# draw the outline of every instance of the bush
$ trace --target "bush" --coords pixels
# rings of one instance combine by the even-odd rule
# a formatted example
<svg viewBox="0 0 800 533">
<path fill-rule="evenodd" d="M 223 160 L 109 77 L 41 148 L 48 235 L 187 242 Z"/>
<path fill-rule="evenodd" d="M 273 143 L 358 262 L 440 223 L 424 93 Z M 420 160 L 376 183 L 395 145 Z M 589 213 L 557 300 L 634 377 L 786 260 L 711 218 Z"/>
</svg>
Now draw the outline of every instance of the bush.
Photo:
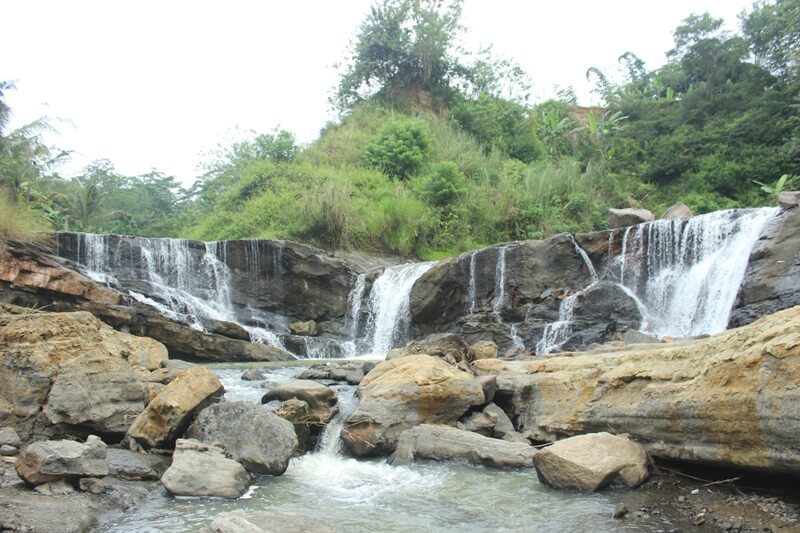
<svg viewBox="0 0 800 533">
<path fill-rule="evenodd" d="M 431 173 L 424 186 L 423 192 L 426 199 L 430 204 L 436 207 L 443 208 L 447 207 L 456 202 L 465 195 L 467 188 L 466 179 L 455 163 L 449 161 L 433 165 Z"/>
<path fill-rule="evenodd" d="M 418 173 L 429 159 L 431 153 L 432 141 L 430 131 L 426 122 L 418 119 L 405 119 L 403 120 L 391 120 L 381 129 L 376 139 L 367 145 L 364 157 L 365 162 L 369 165 L 380 170 L 390 177 L 397 179 L 404 180 Z"/>
</svg>

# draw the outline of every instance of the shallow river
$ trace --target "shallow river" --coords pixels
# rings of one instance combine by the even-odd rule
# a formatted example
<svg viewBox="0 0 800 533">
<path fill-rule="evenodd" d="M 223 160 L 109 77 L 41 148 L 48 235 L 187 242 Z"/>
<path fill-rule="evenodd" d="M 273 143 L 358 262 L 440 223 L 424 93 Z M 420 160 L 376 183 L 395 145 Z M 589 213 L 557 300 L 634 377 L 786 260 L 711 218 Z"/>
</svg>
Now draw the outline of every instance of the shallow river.
<svg viewBox="0 0 800 533">
<path fill-rule="evenodd" d="M 664 523 L 647 524 L 613 520 L 611 514 L 621 495 L 613 491 L 594 494 L 558 492 L 540 484 L 533 470 L 498 470 L 461 464 L 424 462 L 402 467 L 393 467 L 380 460 L 363 461 L 337 455 L 334 446 L 328 445 L 325 450 L 293 459 L 286 473 L 279 477 L 262 476 L 257 478 L 248 494 L 238 500 L 174 498 L 159 490 L 149 500 L 102 530 L 114 532 L 172 532 L 205 531 L 205 527 L 219 512 L 269 510 L 292 513 L 320 519 L 338 532 L 397 532 L 420 531 L 451 532 L 492 531 L 662 531 L 670 528 Z M 214 366 L 225 385 L 227 399 L 258 402 L 264 390 L 259 382 L 244 382 L 240 378 L 244 365 Z M 303 368 L 269 369 L 268 380 L 277 382 L 296 376 Z M 352 388 L 342 387 L 339 392 L 343 400 L 352 394 Z"/>
</svg>

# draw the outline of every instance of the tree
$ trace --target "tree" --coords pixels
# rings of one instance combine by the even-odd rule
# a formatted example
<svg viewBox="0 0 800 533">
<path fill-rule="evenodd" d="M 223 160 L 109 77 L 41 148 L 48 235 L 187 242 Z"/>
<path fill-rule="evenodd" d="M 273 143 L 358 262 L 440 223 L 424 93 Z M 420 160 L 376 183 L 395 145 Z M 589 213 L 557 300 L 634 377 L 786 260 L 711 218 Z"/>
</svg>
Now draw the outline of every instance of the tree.
<svg viewBox="0 0 800 533">
<path fill-rule="evenodd" d="M 785 78 L 797 78 L 800 61 L 800 0 L 780 0 L 773 2 L 762 0 L 755 4 L 752 13 L 740 15 L 743 32 L 750 42 L 751 50 L 758 64 L 762 65 L 776 75 Z"/>
<path fill-rule="evenodd" d="M 40 118 L 11 131 L 6 131 L 11 120 L 11 110 L 5 101 L 6 92 L 15 88 L 12 82 L 0 82 L 0 188 L 6 188 L 11 192 L 15 200 L 30 205 L 34 184 L 40 177 L 63 161 L 69 154 L 64 151 L 53 151 L 45 145 L 41 137 L 42 133 L 54 131 L 47 118 Z"/>
<path fill-rule="evenodd" d="M 462 69 L 455 57 L 456 52 L 455 39 L 463 29 L 460 24 L 461 10 L 460 0 L 384 0 L 373 5 L 367 17 L 361 24 L 356 42 L 351 49 L 351 57 L 337 88 L 334 102 L 341 111 L 349 110 L 355 103 L 380 93 L 389 101 L 422 92 L 428 94 L 445 91 L 450 87 L 450 79 Z"/>
</svg>

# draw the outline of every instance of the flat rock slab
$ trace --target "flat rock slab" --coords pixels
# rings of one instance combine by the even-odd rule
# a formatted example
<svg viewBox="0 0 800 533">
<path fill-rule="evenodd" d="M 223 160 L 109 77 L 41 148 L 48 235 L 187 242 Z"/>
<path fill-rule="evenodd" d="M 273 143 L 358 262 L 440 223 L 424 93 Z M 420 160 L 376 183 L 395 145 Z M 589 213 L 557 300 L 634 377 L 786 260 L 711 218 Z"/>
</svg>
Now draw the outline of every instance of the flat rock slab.
<svg viewBox="0 0 800 533">
<path fill-rule="evenodd" d="M 159 480 L 169 466 L 169 458 L 160 455 L 139 453 L 123 449 L 113 448 L 107 449 L 107 458 L 109 475 L 129 480 Z"/>
<path fill-rule="evenodd" d="M 647 479 L 649 459 L 643 447 L 627 438 L 603 432 L 576 436 L 559 441 L 541 450 L 533 459 L 540 481 L 557 489 L 593 491 L 601 489 L 616 481 L 622 482 L 629 487 L 636 487 Z"/>
<path fill-rule="evenodd" d="M 106 459 L 106 445 L 97 437 L 92 435 L 88 438 L 86 444 L 68 440 L 52 441 L 42 441 L 36 442 L 27 447 L 16 462 L 16 469 L 19 476 L 27 483 L 34 486 L 60 480 L 66 477 L 89 477 L 104 476 L 108 474 L 108 467 Z"/>
<path fill-rule="evenodd" d="M 495 467 L 516 467 L 529 468 L 533 466 L 534 456 L 538 453 L 535 448 L 527 444 L 512 442 L 486 437 L 479 434 L 454 428 L 449 426 L 424 424 L 403 432 L 398 440 L 397 449 L 390 460 L 391 464 L 406 464 L 416 459 L 451 460 L 465 460 L 471 464 Z"/>
<path fill-rule="evenodd" d="M 216 516 L 208 529 L 213 533 L 333 533 L 334 530 L 319 520 L 292 514 L 267 511 L 249 512 L 251 513 L 234 512 L 222 513 Z"/>
<path fill-rule="evenodd" d="M 222 449 L 218 447 L 206 444 L 190 439 L 178 439 L 172 464 L 161 478 L 162 483 L 171 494 L 178 496 L 186 496 L 236 498 L 240 497 L 247 491 L 251 478 L 245 469 L 237 462 L 226 458 Z"/>
</svg>

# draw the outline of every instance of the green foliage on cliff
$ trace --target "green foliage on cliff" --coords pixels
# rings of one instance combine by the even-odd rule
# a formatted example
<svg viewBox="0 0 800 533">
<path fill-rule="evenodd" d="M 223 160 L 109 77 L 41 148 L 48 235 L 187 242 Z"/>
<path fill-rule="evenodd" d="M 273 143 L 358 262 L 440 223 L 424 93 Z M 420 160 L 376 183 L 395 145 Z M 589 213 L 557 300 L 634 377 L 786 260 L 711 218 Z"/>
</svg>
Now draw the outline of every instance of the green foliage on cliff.
<svg viewBox="0 0 800 533">
<path fill-rule="evenodd" d="M 215 154 L 202 175 L 188 191 L 156 171 L 142 176 L 121 176 L 109 162 L 98 162 L 70 181 L 51 174 L 51 159 L 30 130 L 14 137 L 0 129 L 0 177 L 16 203 L 42 215 L 58 228 L 206 239 L 263 238 L 294 239 L 325 247 L 436 258 L 490 243 L 605 228 L 607 207 L 642 206 L 658 213 L 679 200 L 698 213 L 718 209 L 772 204 L 777 187 L 800 187 L 800 72 L 800 0 L 761 1 L 741 17 L 741 33 L 722 33 L 720 21 L 707 14 L 689 16 L 674 32 L 675 44 L 665 65 L 651 70 L 631 51 L 618 58 L 625 80 L 616 82 L 594 67 L 586 75 L 596 80 L 603 107 L 580 108 L 569 90 L 548 101 L 529 104 L 526 75 L 513 62 L 493 56 L 490 49 L 471 54 L 456 45 L 462 31 L 460 2 L 377 1 L 360 27 L 332 99 L 342 116 L 325 126 L 317 140 L 299 147 L 291 133 L 278 130 L 235 143 Z"/>
</svg>

